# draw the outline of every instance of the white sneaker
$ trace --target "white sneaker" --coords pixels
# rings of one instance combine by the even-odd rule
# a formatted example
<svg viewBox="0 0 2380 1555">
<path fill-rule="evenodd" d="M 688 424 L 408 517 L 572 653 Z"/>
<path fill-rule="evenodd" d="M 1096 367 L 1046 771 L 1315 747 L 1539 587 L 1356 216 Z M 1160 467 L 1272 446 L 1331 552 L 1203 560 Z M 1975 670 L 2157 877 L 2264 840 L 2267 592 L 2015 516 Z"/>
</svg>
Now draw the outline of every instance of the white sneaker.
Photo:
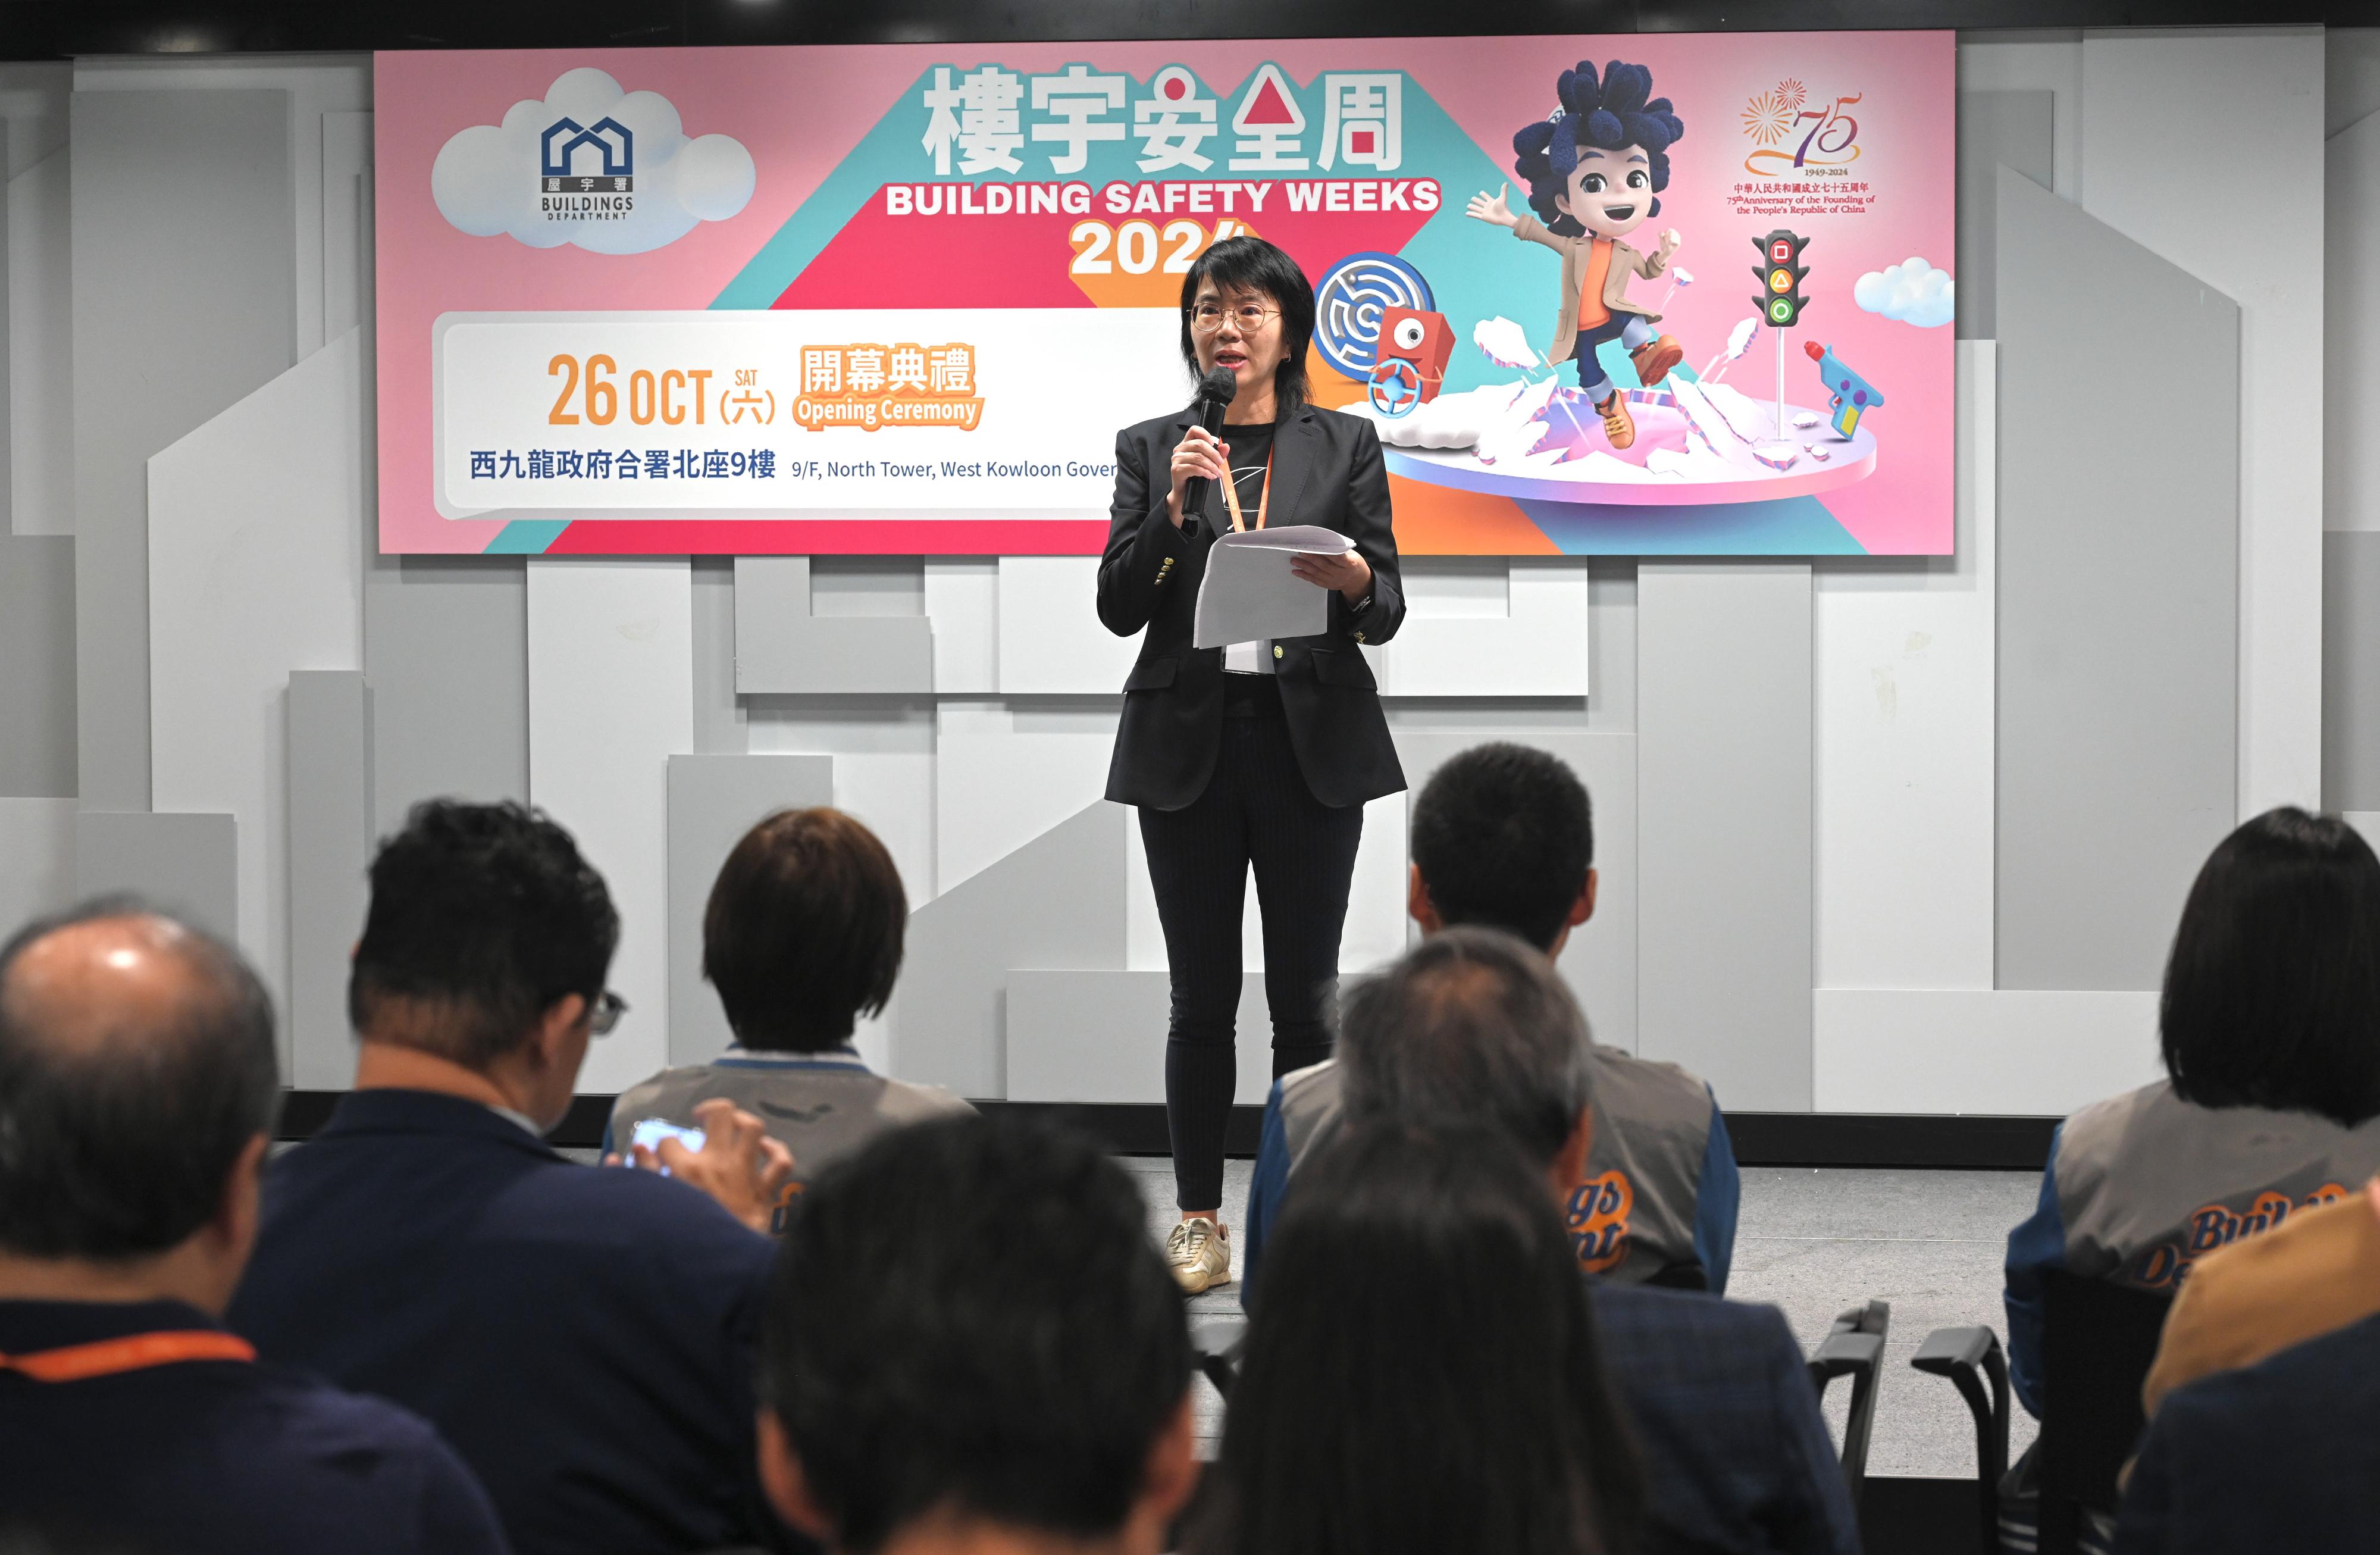
<svg viewBox="0 0 2380 1555">
<path fill-rule="evenodd" d="M 1194 1295 L 1232 1280 L 1228 1231 L 1204 1216 L 1178 1222 L 1169 1235 L 1166 1245 L 1167 1261 L 1184 1294 Z"/>
</svg>

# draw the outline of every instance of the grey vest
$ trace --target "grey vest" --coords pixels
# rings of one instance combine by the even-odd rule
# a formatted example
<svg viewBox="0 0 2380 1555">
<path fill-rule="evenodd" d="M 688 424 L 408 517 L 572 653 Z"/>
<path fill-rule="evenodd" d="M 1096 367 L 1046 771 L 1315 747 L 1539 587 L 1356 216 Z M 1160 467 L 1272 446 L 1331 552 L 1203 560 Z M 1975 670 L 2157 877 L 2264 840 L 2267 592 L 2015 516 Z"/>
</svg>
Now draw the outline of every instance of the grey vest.
<svg viewBox="0 0 2380 1555">
<path fill-rule="evenodd" d="M 2181 1100 L 2163 1080 L 2082 1109 L 2064 1123 L 2052 1168 L 2070 1272 L 2167 1292 L 2180 1283 L 2196 1259 L 2237 1239 L 2273 1228 L 2298 1210 L 2346 1196 L 2380 1171 L 2380 1118 L 2351 1129 L 2314 1114 L 2248 1107 L 2212 1109 Z"/>
<path fill-rule="evenodd" d="M 612 1148 L 625 1151 L 636 1124 L 653 1117 L 681 1127 L 695 1126 L 694 1107 L 712 1098 L 724 1098 L 762 1119 L 771 1136 L 783 1143 L 795 1157 L 795 1173 L 771 1227 L 782 1234 L 791 1200 L 822 1170 L 888 1129 L 935 1116 L 974 1110 L 950 1091 L 877 1075 L 848 1048 L 812 1053 L 759 1052 L 737 1048 L 717 1062 L 666 1070 L 619 1096 L 611 1118 Z"/>
<path fill-rule="evenodd" d="M 1589 1045 L 1595 1128 L 1585 1181 L 1573 1191 L 1565 1212 L 1583 1268 L 1626 1282 L 1646 1281 L 1664 1269 L 1697 1263 L 1694 1241 L 1699 1180 L 1707 1147 L 1713 1102 L 1704 1084 L 1676 1065 L 1643 1060 L 1616 1048 Z M 1281 1118 L 1293 1176 L 1308 1151 L 1335 1135 L 1342 1125 L 1342 1075 L 1334 1061 L 1327 1061 L 1282 1078 Z"/>
</svg>

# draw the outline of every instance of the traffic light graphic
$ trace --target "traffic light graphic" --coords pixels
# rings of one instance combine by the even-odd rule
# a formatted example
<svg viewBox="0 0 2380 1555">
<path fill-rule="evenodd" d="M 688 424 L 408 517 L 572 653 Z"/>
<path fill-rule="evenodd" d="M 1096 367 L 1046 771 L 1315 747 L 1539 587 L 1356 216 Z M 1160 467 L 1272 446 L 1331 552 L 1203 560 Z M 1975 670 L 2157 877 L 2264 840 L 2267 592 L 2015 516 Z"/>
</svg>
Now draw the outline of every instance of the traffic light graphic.
<svg viewBox="0 0 2380 1555">
<path fill-rule="evenodd" d="M 1800 283 L 1808 274 L 1807 267 L 1797 262 L 1809 239 L 1784 229 L 1775 229 L 1765 237 L 1753 239 L 1764 261 L 1754 272 L 1763 284 L 1763 294 L 1754 299 L 1767 322 L 1775 329 L 1793 328 L 1810 302 L 1800 292 Z"/>
</svg>

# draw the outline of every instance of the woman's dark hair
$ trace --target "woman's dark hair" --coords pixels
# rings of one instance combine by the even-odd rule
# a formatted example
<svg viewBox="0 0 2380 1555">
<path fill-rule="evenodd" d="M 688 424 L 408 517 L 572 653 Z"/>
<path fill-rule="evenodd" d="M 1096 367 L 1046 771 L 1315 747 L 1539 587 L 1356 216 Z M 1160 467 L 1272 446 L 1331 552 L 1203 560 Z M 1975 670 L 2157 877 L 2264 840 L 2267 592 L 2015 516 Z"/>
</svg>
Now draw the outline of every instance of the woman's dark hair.
<svg viewBox="0 0 2380 1555">
<path fill-rule="evenodd" d="M 569 994 L 593 1000 L 601 991 L 619 939 L 619 920 L 601 876 L 582 857 L 570 833 L 541 812 L 513 802 L 473 804 L 442 797 L 413 806 L 403 830 L 383 842 L 370 869 L 370 899 L 366 923 L 353 956 L 348 995 L 350 1021 L 359 1033 L 374 1027 L 384 1002 L 428 1006 L 448 1018 L 437 1023 L 441 1055 L 471 1068 L 484 1067 L 526 1043 L 543 1012 Z"/>
<path fill-rule="evenodd" d="M 833 1047 L 851 1037 L 856 1017 L 881 1011 L 891 995 L 903 960 L 907 905 L 898 869 L 881 842 L 862 823 L 838 809 L 820 807 L 775 813 L 753 827 L 735 845 L 716 878 L 704 915 L 703 974 L 718 992 L 731 1027 L 744 1046 L 762 1050 L 813 1051 Z"/>
<path fill-rule="evenodd" d="M 1582 61 L 1557 79 L 1558 109 L 1551 117 L 1526 126 L 1513 137 L 1515 173 L 1529 184 L 1529 204 L 1550 232 L 1564 236 L 1581 236 L 1586 229 L 1555 204 L 1556 198 L 1568 194 L 1568 179 L 1578 164 L 1580 150 L 1590 147 L 1609 151 L 1638 145 L 1647 153 L 1651 188 L 1657 193 L 1646 215 L 1658 216 L 1661 207 L 1658 195 L 1670 181 L 1668 148 L 1682 138 L 1682 125 L 1668 98 L 1651 98 L 1651 74 L 1647 67 L 1616 61 L 1607 63 L 1599 81 L 1592 62 Z"/>
<path fill-rule="evenodd" d="M 1194 380 L 1200 375 L 1191 319 L 1201 285 L 1210 281 L 1222 296 L 1249 291 L 1269 298 L 1280 311 L 1283 354 L 1275 374 L 1275 414 L 1278 420 L 1305 404 L 1309 395 L 1305 358 L 1316 321 L 1313 287 L 1293 259 L 1278 247 L 1257 237 L 1237 237 L 1216 242 L 1196 260 L 1184 277 L 1181 297 L 1180 349 Z"/>
<path fill-rule="evenodd" d="M 1591 808 L 1586 789 L 1567 764 L 1543 748 L 1496 741 L 1470 748 L 1451 759 L 1430 778 L 1414 803 L 1410 852 L 1440 919 L 1446 925 L 1482 924 L 1505 929 L 1547 951 L 1565 926 L 1593 862 Z"/>
<path fill-rule="evenodd" d="M 1500 1555 L 1614 1555 L 1633 1549 L 1644 1498 L 1641 1465 L 1605 1374 L 1586 1285 L 1543 1175 L 1495 1134 L 1423 1134 L 1376 1125 L 1352 1129 L 1302 1167 L 1269 1253 L 1218 1463 L 1184 1548 L 1195 1555 L 1442 1555 L 1453 1549 Z"/>
<path fill-rule="evenodd" d="M 2160 1008 L 2161 1053 L 2178 1096 L 2214 1108 L 2250 1106 L 2317 1113 L 2350 1126 L 2380 1114 L 2380 858 L 2358 833 L 2339 818 L 2284 806 L 2241 824 L 2213 851 L 2191 888 L 2168 964 Z"/>
</svg>

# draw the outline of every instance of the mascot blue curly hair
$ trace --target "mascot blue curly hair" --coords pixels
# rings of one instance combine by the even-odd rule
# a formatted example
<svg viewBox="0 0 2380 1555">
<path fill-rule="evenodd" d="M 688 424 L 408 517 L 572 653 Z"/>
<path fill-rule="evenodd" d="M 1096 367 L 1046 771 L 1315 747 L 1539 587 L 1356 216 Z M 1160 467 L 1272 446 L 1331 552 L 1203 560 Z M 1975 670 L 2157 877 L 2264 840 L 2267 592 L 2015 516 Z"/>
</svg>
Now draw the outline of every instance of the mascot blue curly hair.
<svg viewBox="0 0 2380 1555">
<path fill-rule="evenodd" d="M 1550 232 L 1563 236 L 1582 236 L 1584 227 L 1556 205 L 1557 197 L 1565 196 L 1583 147 L 1612 150 L 1637 145 L 1646 153 L 1654 199 L 1647 215 L 1659 215 L 1658 192 L 1668 186 L 1670 172 L 1667 150 L 1682 138 L 1683 127 L 1668 98 L 1651 98 L 1652 73 L 1644 66 L 1615 61 L 1607 64 L 1599 77 L 1592 62 L 1583 61 L 1560 75 L 1557 91 L 1560 106 L 1550 118 L 1526 126 L 1513 137 L 1515 174 L 1529 184 L 1529 204 Z"/>
</svg>

